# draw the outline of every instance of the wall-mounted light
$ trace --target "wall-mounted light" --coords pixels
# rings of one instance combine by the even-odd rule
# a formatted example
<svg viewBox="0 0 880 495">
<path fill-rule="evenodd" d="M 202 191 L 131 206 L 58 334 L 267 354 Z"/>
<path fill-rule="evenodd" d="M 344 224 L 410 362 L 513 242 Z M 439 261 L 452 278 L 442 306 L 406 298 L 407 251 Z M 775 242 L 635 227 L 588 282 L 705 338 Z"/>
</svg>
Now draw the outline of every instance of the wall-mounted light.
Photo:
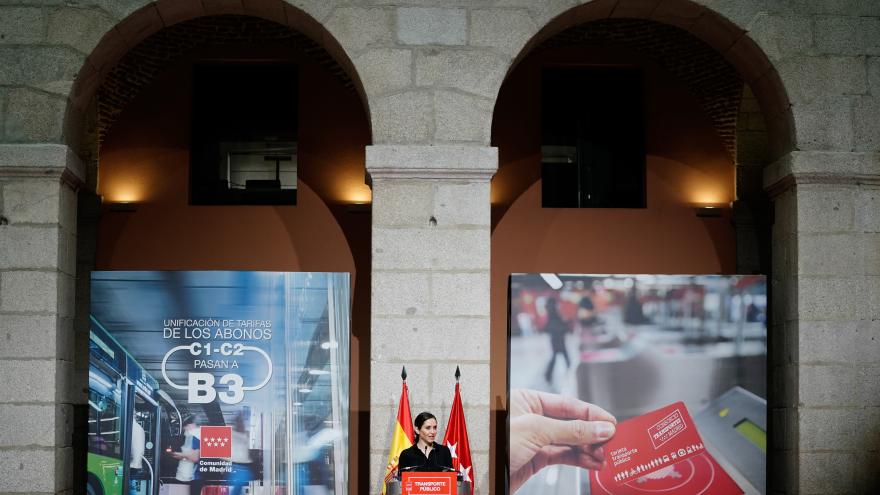
<svg viewBox="0 0 880 495">
<path fill-rule="evenodd" d="M 369 213 L 371 210 L 371 203 L 353 203 L 346 206 L 346 210 L 350 213 Z"/>
<path fill-rule="evenodd" d="M 723 208 L 719 206 L 698 206 L 695 208 L 696 216 L 703 218 L 716 217 L 721 217 L 723 212 Z"/>
<path fill-rule="evenodd" d="M 364 183 L 358 180 L 353 181 L 346 181 L 338 185 L 338 196 L 344 201 L 353 204 L 357 204 L 370 203 L 372 199 L 372 191 L 370 187 Z"/>
<path fill-rule="evenodd" d="M 139 204 L 135 202 L 109 202 L 109 211 L 114 212 L 136 212 L 138 208 Z"/>
<path fill-rule="evenodd" d="M 130 174 L 117 174 L 117 175 L 109 177 L 104 181 L 98 191 L 104 202 L 111 203 L 134 203 L 143 202 L 148 196 L 149 185 L 152 181 L 150 177 Z"/>
</svg>

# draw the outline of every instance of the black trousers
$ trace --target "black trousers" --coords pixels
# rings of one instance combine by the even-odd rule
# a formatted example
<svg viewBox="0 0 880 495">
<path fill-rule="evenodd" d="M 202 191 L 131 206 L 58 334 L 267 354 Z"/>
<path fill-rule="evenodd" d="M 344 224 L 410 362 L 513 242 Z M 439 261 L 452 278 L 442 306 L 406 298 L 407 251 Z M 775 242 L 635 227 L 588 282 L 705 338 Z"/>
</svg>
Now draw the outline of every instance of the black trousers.
<svg viewBox="0 0 880 495">
<path fill-rule="evenodd" d="M 554 342 L 552 346 L 552 355 L 547 367 L 545 374 L 546 381 L 550 382 L 552 378 L 553 371 L 556 363 L 557 354 L 561 354 L 564 359 L 566 364 L 566 368 L 571 367 L 571 362 L 563 341 L 562 345 L 558 345 Z"/>
</svg>

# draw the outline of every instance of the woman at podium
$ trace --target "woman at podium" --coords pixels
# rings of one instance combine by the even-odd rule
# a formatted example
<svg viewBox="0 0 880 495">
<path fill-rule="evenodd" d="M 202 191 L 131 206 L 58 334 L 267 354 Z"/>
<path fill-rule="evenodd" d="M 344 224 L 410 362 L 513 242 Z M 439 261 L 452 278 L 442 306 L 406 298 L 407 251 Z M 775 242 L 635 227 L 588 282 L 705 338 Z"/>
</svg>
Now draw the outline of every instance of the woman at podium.
<svg viewBox="0 0 880 495">
<path fill-rule="evenodd" d="M 416 440 L 411 447 L 402 451 L 399 458 L 399 472 L 411 470 L 428 471 L 447 471 L 452 469 L 452 457 L 449 448 L 435 441 L 438 429 L 438 422 L 435 416 L 428 412 L 422 412 L 416 416 L 414 421 Z"/>
</svg>

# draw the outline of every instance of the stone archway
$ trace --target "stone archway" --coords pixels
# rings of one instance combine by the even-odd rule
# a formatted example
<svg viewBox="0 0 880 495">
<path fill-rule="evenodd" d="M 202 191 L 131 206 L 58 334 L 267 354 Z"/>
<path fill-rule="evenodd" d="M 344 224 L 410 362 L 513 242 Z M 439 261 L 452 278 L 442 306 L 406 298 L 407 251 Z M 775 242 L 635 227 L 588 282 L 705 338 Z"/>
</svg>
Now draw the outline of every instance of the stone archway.
<svg viewBox="0 0 880 495">
<path fill-rule="evenodd" d="M 220 256 L 218 269 L 306 270 L 351 272 L 353 276 L 351 406 L 349 429 L 353 456 L 342 463 L 348 465 L 353 488 L 363 485 L 367 473 L 355 460 L 368 452 L 368 408 L 363 405 L 369 392 L 369 362 L 359 358 L 369 346 L 369 237 L 362 233 L 369 224 L 369 214 L 352 215 L 346 207 L 353 189 L 363 198 L 363 162 L 357 158 L 369 140 L 369 121 L 363 116 L 366 104 L 358 92 L 357 74 L 348 70 L 324 48 L 329 43 L 339 48 L 325 29 L 302 13 L 278 3 L 282 16 L 276 11 L 240 13 L 239 9 L 177 21 L 147 35 L 113 62 L 95 92 L 97 119 L 91 142 L 96 155 L 100 145 L 100 163 L 91 163 L 93 175 L 101 174 L 100 195 L 113 190 L 105 187 L 112 172 L 129 160 L 137 161 L 126 146 L 156 152 L 164 159 L 144 161 L 139 168 L 147 182 L 152 174 L 156 189 L 175 188 L 179 182 L 172 170 L 189 166 L 149 139 L 150 129 L 171 128 L 150 116 L 160 112 L 174 120 L 187 121 L 191 101 L 173 88 L 188 87 L 188 67 L 204 55 L 209 60 L 223 59 L 228 48 L 234 61 L 268 60 L 297 65 L 298 89 L 306 100 L 297 105 L 299 118 L 308 125 L 297 135 L 299 196 L 297 208 L 237 208 L 222 214 L 232 227 L 263 224 L 274 219 L 274 226 L 265 229 L 266 237 L 285 238 L 282 242 L 259 243 L 263 248 L 243 246 Z M 202 220 L 188 221 L 196 230 L 217 220 L 220 212 L 174 205 L 161 191 L 143 199 L 149 204 L 135 212 L 141 220 L 127 223 L 125 231 L 107 224 L 106 208 L 97 235 L 98 250 L 113 251 L 103 239 L 111 231 L 142 247 L 135 237 L 147 233 L 145 228 L 135 233 L 134 223 L 157 225 L 154 216 L 160 208 L 178 209 L 171 222 L 160 222 L 164 229 L 193 214 L 203 215 Z M 131 259 L 118 263 L 97 257 L 98 269 L 125 269 L 126 263 L 155 268 L 165 264 L 134 248 Z M 194 258 L 170 262 L 177 269 L 207 269 L 214 250 L 192 247 Z M 297 256 L 277 256 L 270 253 L 290 242 Z M 92 250 L 85 246 L 79 259 L 81 268 L 89 267 Z M 161 160 L 169 167 L 167 174 L 146 171 Z M 146 7 L 135 13 L 156 20 L 150 9 L 162 11 L 159 5 Z M 186 123 L 165 135 L 188 136 Z M 131 129 L 139 126 L 143 132 L 129 132 L 121 140 L 118 128 Z M 87 311 L 88 295 L 77 297 L 82 312 Z M 180 109 L 177 113 L 164 102 L 177 100 Z M 143 111 L 144 98 L 155 101 L 149 110 Z M 81 203 L 89 203 L 89 194 L 80 194 Z M 292 25 L 311 30 L 309 36 Z M 332 148 L 323 142 L 336 138 Z M 340 122 L 333 126 L 329 121 L 335 116 Z M 264 263 L 260 268 L 247 259 Z M 178 82 L 169 86 L 169 76 Z M 96 223 L 83 218 L 81 224 Z"/>
<path fill-rule="evenodd" d="M 762 111 L 767 119 L 773 145 L 773 157 L 778 157 L 792 149 L 794 145 L 794 123 L 788 98 L 781 78 L 762 48 L 746 30 L 727 18 L 724 11 L 717 11 L 688 0 L 666 0 L 653 2 L 595 0 L 581 6 L 557 13 L 542 27 L 528 38 L 509 67 L 508 73 L 513 70 L 522 59 L 536 47 L 551 37 L 571 27 L 603 19 L 637 19 L 653 21 L 682 29 L 710 46 L 734 67 L 744 82 L 750 86 L 761 105 Z M 746 21 L 758 15 L 760 11 L 757 7 L 751 12 L 737 12 L 738 16 Z"/>
<path fill-rule="evenodd" d="M 416 5 L 335 2 L 251 0 L 220 1 L 135 0 L 94 6 L 43 4 L 1 7 L 11 26 L 0 52 L 4 63 L 4 142 L 0 147 L 4 230 L 0 245 L 13 253 L 0 263 L 0 327 L 14 320 L 12 345 L 0 347 L 0 375 L 22 377 L 22 386 L 4 390 L 2 414 L 16 433 L 0 454 L 22 465 L 21 472 L 46 473 L 44 466 L 56 466 L 47 476 L 18 476 L 0 481 L 0 491 L 61 491 L 70 488 L 69 404 L 69 344 L 75 276 L 75 187 L 86 179 L 85 166 L 73 150 L 81 151 L 90 94 L 102 78 L 103 63 L 113 60 L 158 25 L 215 13 L 251 15 L 287 22 L 305 12 L 313 21 L 295 27 L 323 44 L 337 43 L 360 75 L 375 146 L 367 147 L 367 170 L 374 176 L 373 250 L 387 266 L 404 259 L 404 267 L 374 268 L 381 278 L 372 288 L 384 301 L 373 320 L 376 339 L 372 353 L 377 362 L 395 361 L 387 369 L 373 365 L 371 410 L 391 419 L 400 364 L 413 358 L 399 346 L 402 338 L 442 320 L 460 323 L 447 331 L 468 337 L 467 355 L 451 344 L 419 364 L 419 376 L 451 375 L 459 358 L 470 361 L 463 380 L 466 408 L 483 431 L 495 401 L 489 389 L 488 287 L 489 181 L 497 165 L 497 151 L 489 147 L 493 107 L 505 75 L 530 48 L 561 28 L 594 19 L 624 17 L 653 20 L 686 29 L 725 55 L 752 87 L 763 114 L 777 116 L 767 124 L 774 163 L 764 170 L 764 185 L 774 197 L 774 300 L 786 302 L 775 306 L 774 344 L 774 420 L 783 450 L 775 456 L 785 477 L 775 489 L 811 492 L 870 491 L 870 462 L 862 453 L 877 451 L 864 429 L 876 427 L 877 337 L 877 195 L 880 181 L 877 62 L 878 30 L 875 3 L 822 1 L 793 4 L 771 1 L 693 3 L 680 0 L 595 0 L 571 9 L 572 2 L 420 2 Z M 369 474 L 381 477 L 387 447 L 383 429 L 374 427 Z M 490 445 L 489 434 L 474 437 L 478 475 L 485 481 Z M 424 405 L 440 409 L 446 391 L 432 391 L 424 377 Z M 464 292 L 451 283 L 460 274 L 469 281 Z M 34 334 L 46 345 L 16 344 Z M 44 419 L 41 431 L 28 426 L 36 415 Z M 59 441 L 49 431 L 65 432 Z"/>
<path fill-rule="evenodd" d="M 535 32 L 522 47 L 508 69 L 508 77 L 528 55 L 550 43 L 572 44 L 602 37 L 601 32 L 616 23 L 621 26 L 619 38 L 612 36 L 604 42 L 610 46 L 616 43 L 630 48 L 650 50 L 653 43 L 658 43 L 662 53 L 679 53 L 668 50 L 670 43 L 656 39 L 658 32 L 652 30 L 652 26 L 665 26 L 673 32 L 685 33 L 709 49 L 721 62 L 720 71 L 727 70 L 722 66 L 733 67 L 733 79 L 741 78 L 740 91 L 744 84 L 760 107 L 760 117 L 766 124 L 767 141 L 771 146 L 762 155 L 766 157 L 777 158 L 785 156 L 794 148 L 795 133 L 794 118 L 781 78 L 760 46 L 741 28 L 715 11 L 685 0 L 668 0 L 659 2 L 595 1 L 555 15 L 545 26 Z M 737 149 L 736 118 L 741 95 L 735 95 L 732 107 L 724 103 L 724 95 L 713 88 L 706 95 L 704 108 L 735 158 Z M 499 407 L 499 414 L 493 414 L 495 439 L 495 472 L 500 473 L 505 463 L 497 459 L 505 432 L 503 408 Z M 667 65 L 687 86 L 690 78 L 696 78 L 698 85 L 726 84 L 722 79 L 714 83 L 710 77 L 698 75 L 700 70 L 683 70 Z M 775 445 L 776 451 L 768 455 L 771 473 L 777 472 L 781 457 L 792 458 L 794 454 L 783 445 Z M 503 403 L 506 374 L 499 380 L 499 373 L 493 373 L 493 403 Z M 794 296 L 791 292 L 779 291 L 777 281 L 787 275 L 786 271 L 773 270 L 774 296 L 781 301 Z M 778 416 L 785 407 L 771 396 L 769 416 Z M 790 382 L 776 382 L 778 387 L 770 393 L 780 397 L 794 385 Z M 776 374 L 785 363 L 771 361 L 771 374 Z M 492 348 L 505 347 L 493 331 Z M 770 217 L 764 207 L 763 223 L 769 234 Z M 770 486 L 785 487 L 782 477 L 772 480 Z M 781 345 L 779 334 L 770 336 L 772 345 Z M 755 164 L 759 176 L 761 169 L 769 164 L 769 160 Z M 758 195 L 762 195 L 761 184 L 751 184 Z M 507 316 L 493 313 L 493 320 Z M 504 486 L 499 482 L 495 487 L 497 492 Z M 493 358 L 505 354 L 493 352 Z M 700 89 L 692 87 L 699 96 Z M 505 206 L 493 204 L 493 208 Z M 764 242 L 770 245 L 766 235 Z M 684 45 L 674 49 L 680 51 Z"/>
<path fill-rule="evenodd" d="M 233 15 L 255 17 L 287 27 L 301 38 L 300 43 L 311 45 L 303 48 L 313 53 L 320 52 L 325 64 L 334 67 L 337 72 L 358 94 L 369 115 L 368 101 L 359 77 L 347 53 L 330 31 L 308 12 L 280 0 L 265 1 L 204 3 L 197 0 L 150 2 L 131 13 L 104 33 L 91 50 L 74 80 L 70 92 L 64 127 L 68 142 L 82 154 L 87 154 L 88 147 L 93 146 L 88 137 L 89 129 L 83 127 L 87 114 L 99 87 L 128 52 L 154 33 L 190 20 L 208 16 Z M 89 27 L 99 31 L 104 28 L 99 23 Z M 88 37 L 95 38 L 98 33 L 89 33 Z M 92 140 L 100 138 L 93 135 Z"/>
<path fill-rule="evenodd" d="M 85 451 L 83 445 L 70 441 L 71 429 L 79 421 L 77 408 L 86 372 L 78 369 L 74 349 L 85 344 L 80 336 L 74 336 L 75 318 L 89 312 L 75 311 L 76 294 L 88 294 L 87 260 L 95 254 L 89 250 L 89 237 L 94 235 L 93 203 L 80 194 L 80 215 L 77 219 L 77 189 L 92 189 L 98 138 L 95 98 L 96 90 L 122 58 L 141 42 L 162 29 L 204 16 L 237 15 L 264 19 L 302 34 L 311 44 L 307 49 L 328 54 L 324 61 L 359 94 L 362 106 L 369 107 L 357 74 L 340 42 L 314 16 L 326 19 L 336 5 L 325 1 L 308 12 L 281 1 L 207 2 L 175 1 L 111 3 L 105 11 L 97 7 L 61 6 L 25 8 L 23 15 L 38 14 L 34 19 L 48 25 L 50 45 L 21 48 L 9 66 L 17 68 L 8 80 L 19 87 L 9 120 L 15 124 L 16 136 L 0 147 L 0 186 L 4 190 L 3 225 L 10 222 L 9 236 L 4 232 L 4 252 L 16 242 L 24 255 L 6 259 L 3 268 L 3 313 L 3 330 L 14 324 L 18 344 L 4 347 L 1 365 L 5 378 L 23 376 L 25 388 L 4 393 L 2 413 L 4 424 L 23 431 L 21 438 L 4 439 L 3 447 L 11 446 L 3 462 L 12 463 L 10 455 L 20 458 L 21 474 L 5 478 L 0 490 L 65 491 L 83 486 L 80 471 L 72 474 L 73 450 Z M 369 435 L 363 411 L 353 417 L 362 424 L 359 436 Z M 358 366 L 365 381 L 369 375 L 369 362 Z M 7 351 L 16 360 L 7 365 Z M 34 347 L 34 337 L 45 344 Z M 40 25 L 27 26 L 39 31 Z M 369 287 L 369 276 L 362 279 Z"/>
</svg>

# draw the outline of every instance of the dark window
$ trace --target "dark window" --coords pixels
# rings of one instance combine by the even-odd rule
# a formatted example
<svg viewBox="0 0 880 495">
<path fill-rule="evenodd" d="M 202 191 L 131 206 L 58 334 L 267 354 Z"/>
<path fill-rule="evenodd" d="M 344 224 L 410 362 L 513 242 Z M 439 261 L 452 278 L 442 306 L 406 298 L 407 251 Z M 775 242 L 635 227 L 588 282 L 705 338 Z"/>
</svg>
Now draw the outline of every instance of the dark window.
<svg viewBox="0 0 880 495">
<path fill-rule="evenodd" d="M 298 81 L 296 67 L 289 64 L 202 64 L 194 66 L 193 89 L 193 118 L 190 177 L 190 203 L 203 205 L 230 204 L 296 204 L 297 160 Z"/>
<path fill-rule="evenodd" d="M 90 375 L 94 374 L 97 378 L 89 378 L 96 383 L 89 388 L 88 446 L 88 451 L 99 455 L 118 458 L 122 458 L 121 439 L 121 419 L 122 405 L 120 401 L 121 395 L 110 375 L 105 374 L 97 368 L 90 368 Z"/>
<path fill-rule="evenodd" d="M 640 69 L 613 67 L 567 67 L 544 69 L 542 77 L 542 206 L 552 208 L 642 208 L 646 207 L 645 176 L 644 111 L 642 75 Z"/>
</svg>

